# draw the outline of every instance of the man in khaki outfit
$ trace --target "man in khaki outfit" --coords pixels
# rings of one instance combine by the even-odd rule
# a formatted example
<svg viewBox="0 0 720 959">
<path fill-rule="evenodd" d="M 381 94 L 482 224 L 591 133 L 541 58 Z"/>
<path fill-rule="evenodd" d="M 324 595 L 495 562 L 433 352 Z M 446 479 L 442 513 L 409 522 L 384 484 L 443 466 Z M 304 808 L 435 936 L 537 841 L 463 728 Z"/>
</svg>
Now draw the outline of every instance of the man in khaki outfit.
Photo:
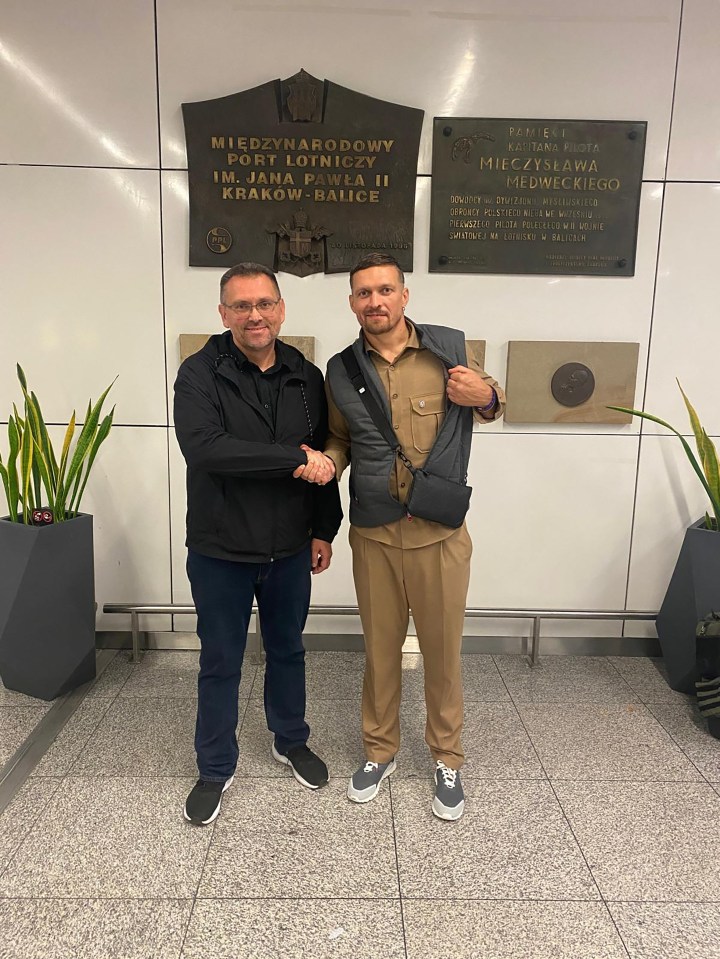
<svg viewBox="0 0 720 959">
<path fill-rule="evenodd" d="M 472 546 L 464 521 L 458 529 L 409 515 L 405 507 L 413 476 L 380 433 L 338 353 L 329 362 L 326 384 L 329 412 L 326 472 L 315 464 L 299 468 L 294 475 L 321 484 L 351 465 L 350 542 L 353 554 L 353 570 L 366 648 L 366 664 L 362 703 L 363 736 L 366 760 L 350 780 L 347 797 L 362 804 L 376 797 L 382 781 L 393 772 L 400 739 L 399 716 L 403 648 L 411 609 L 424 662 L 427 720 L 425 737 L 436 765 L 433 811 L 440 819 L 459 819 L 465 808 L 459 772 L 464 756 L 461 744 L 463 701 L 460 655 Z M 385 254 L 369 254 L 350 272 L 350 306 L 363 330 L 352 349 L 365 381 L 390 422 L 405 456 L 416 469 L 424 466 L 432 449 L 430 471 L 461 484 L 465 481 L 473 422 L 491 422 L 503 413 L 504 397 L 498 385 L 466 351 L 463 333 L 445 327 L 417 325 L 404 316 L 409 293 L 397 260 Z"/>
</svg>

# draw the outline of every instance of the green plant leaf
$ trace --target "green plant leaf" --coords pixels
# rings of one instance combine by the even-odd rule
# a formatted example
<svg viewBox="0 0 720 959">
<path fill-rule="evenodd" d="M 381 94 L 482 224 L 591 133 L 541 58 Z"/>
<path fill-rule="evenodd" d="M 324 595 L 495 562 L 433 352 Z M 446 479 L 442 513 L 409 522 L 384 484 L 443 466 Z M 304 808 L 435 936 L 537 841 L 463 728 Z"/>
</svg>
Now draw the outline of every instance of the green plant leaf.
<svg viewBox="0 0 720 959">
<path fill-rule="evenodd" d="M 672 426 L 663 420 L 646 412 L 623 407 L 613 406 L 608 406 L 607 408 L 649 420 L 658 424 L 668 429 L 680 439 L 687 456 L 693 468 L 701 482 L 713 506 L 713 510 L 716 516 L 720 517 L 720 501 L 709 485 L 705 475 L 704 470 L 698 462 L 684 436 Z"/>
<path fill-rule="evenodd" d="M 45 454 L 50 475 L 52 479 L 53 493 L 48 488 L 48 495 L 52 498 L 56 484 L 58 465 L 53 445 L 48 432 L 39 402 L 34 392 L 31 392 L 30 395 L 33 405 L 36 410 L 40 426 L 42 441 L 42 448 Z"/>
<path fill-rule="evenodd" d="M 78 436 L 75 410 L 65 431 L 59 458 L 56 454 L 37 395 L 28 389 L 27 378 L 19 362 L 16 369 L 24 400 L 23 417 L 13 402 L 13 414 L 8 419 L 9 455 L 6 463 L 0 460 L 2 482 L 8 502 L 11 519 L 28 523 L 30 510 L 45 503 L 43 488 L 47 497 L 48 505 L 54 511 L 56 523 L 65 520 L 68 498 L 73 506 L 78 507 L 100 445 L 106 438 L 112 425 L 114 410 L 100 422 L 104 402 L 117 377 L 103 393 L 95 404 L 90 399 L 84 422 Z"/>
<path fill-rule="evenodd" d="M 13 410 L 16 423 L 20 434 L 24 431 L 24 421 L 22 417 L 20 417 L 18 410 L 14 402 L 13 405 Z"/>
<path fill-rule="evenodd" d="M 78 439 L 76 447 L 67 471 L 67 477 L 63 484 L 63 500 L 68 502 L 68 494 L 72 485 L 74 495 L 78 488 L 81 465 L 88 454 L 94 439 L 102 406 L 106 397 L 115 381 L 108 386 L 94 406 L 89 405 L 89 412 Z"/>
<path fill-rule="evenodd" d="M 107 437 L 110 431 L 114 417 L 115 405 L 112 410 L 101 422 L 89 453 L 83 481 L 77 496 L 73 495 L 73 499 L 71 502 L 71 511 L 75 512 L 79 512 L 82 498 L 91 469 L 100 446 Z"/>
<path fill-rule="evenodd" d="M 717 451 L 714 444 L 707 434 L 702 428 L 703 446 L 703 464 L 704 470 L 708 483 L 716 498 L 720 503 L 720 468 L 719 468 Z M 720 524 L 720 515 L 716 514 L 716 519 Z"/>
<path fill-rule="evenodd" d="M 19 511 L 20 491 L 17 468 L 17 461 L 20 448 L 21 439 L 15 419 L 11 414 L 8 423 L 9 445 L 9 456 L 7 466 L 9 489 L 8 503 L 12 520 L 16 522 Z"/>
<path fill-rule="evenodd" d="M 33 406 L 31 399 L 25 388 L 23 388 L 25 400 L 25 412 L 26 432 L 32 444 L 37 445 L 41 442 L 41 431 L 39 418 L 36 410 Z M 40 506 L 42 497 L 40 474 L 34 454 L 31 463 L 32 487 L 32 499 L 34 505 Z"/>
<path fill-rule="evenodd" d="M 17 518 L 13 516 L 13 510 L 11 500 L 9 477 L 7 469 L 2 463 L 2 459 L 0 456 L 0 476 L 2 479 L 3 484 L 8 505 L 8 511 L 11 522 Z"/>
<path fill-rule="evenodd" d="M 37 470 L 48 493 L 48 507 L 54 510 L 54 504 L 51 493 L 52 484 L 49 472 L 49 465 L 47 461 L 45 451 L 33 436 L 33 441 L 35 445 L 35 450 L 33 462 L 33 467 Z M 39 502 L 38 505 L 43 505 Z"/>
<path fill-rule="evenodd" d="M 23 522 L 27 525 L 29 521 L 30 499 L 31 495 L 30 484 L 32 471 L 33 449 L 33 442 L 31 430 L 27 429 L 23 433 L 22 444 L 20 453 L 21 467 L 21 483 L 23 510 Z"/>
<path fill-rule="evenodd" d="M 36 451 L 37 453 L 37 441 L 33 435 L 32 439 L 36 449 L 33 455 L 32 469 L 33 489 L 33 497 L 34 501 L 38 506 L 42 506 L 42 482 L 40 469 L 38 465 Z"/>
</svg>

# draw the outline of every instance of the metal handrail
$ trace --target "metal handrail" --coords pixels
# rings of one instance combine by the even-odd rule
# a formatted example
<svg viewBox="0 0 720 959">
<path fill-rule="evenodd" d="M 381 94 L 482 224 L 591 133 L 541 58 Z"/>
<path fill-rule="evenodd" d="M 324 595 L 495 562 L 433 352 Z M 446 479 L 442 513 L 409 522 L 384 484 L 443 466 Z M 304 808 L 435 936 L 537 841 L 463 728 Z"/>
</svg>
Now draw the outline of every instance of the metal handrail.
<svg viewBox="0 0 720 959">
<path fill-rule="evenodd" d="M 500 609 L 473 607 L 465 609 L 466 618 L 533 619 L 533 626 L 530 659 L 532 665 L 536 665 L 539 655 L 541 623 L 543 619 L 618 620 L 656 620 L 657 611 L 621 610 L 564 610 L 542 609 Z M 196 614 L 195 605 L 179 604 L 131 604 L 105 603 L 102 612 L 110 614 L 130 614 L 133 652 L 131 662 L 140 662 L 140 639 L 139 616 L 143 614 Z M 318 605 L 309 607 L 309 615 L 359 615 L 358 606 L 334 605 Z M 260 652 L 259 622 L 256 621 L 255 642 L 250 652 Z"/>
</svg>

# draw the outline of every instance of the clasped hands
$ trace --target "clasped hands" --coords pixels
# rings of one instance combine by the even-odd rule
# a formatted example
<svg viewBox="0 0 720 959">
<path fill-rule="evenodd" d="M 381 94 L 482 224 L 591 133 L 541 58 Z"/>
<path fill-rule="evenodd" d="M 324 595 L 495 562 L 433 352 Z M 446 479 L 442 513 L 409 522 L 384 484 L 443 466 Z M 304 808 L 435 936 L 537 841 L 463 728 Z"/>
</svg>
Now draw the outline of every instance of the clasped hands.
<svg viewBox="0 0 720 959">
<path fill-rule="evenodd" d="M 300 448 L 306 453 L 308 461 L 307 464 L 299 467 L 294 471 L 293 476 L 318 485 L 324 485 L 334 478 L 335 474 L 335 465 L 333 461 L 323 453 L 303 444 Z"/>
</svg>

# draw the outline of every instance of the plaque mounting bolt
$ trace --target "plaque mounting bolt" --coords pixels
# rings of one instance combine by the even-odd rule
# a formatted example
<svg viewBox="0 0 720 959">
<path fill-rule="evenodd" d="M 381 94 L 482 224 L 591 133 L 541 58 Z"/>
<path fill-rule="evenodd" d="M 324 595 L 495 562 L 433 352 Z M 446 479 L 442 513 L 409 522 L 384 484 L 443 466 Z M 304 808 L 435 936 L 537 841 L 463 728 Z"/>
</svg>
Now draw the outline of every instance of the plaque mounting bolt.
<svg viewBox="0 0 720 959">
<path fill-rule="evenodd" d="M 624 258 L 620 258 L 617 262 L 617 266 L 621 268 L 624 268 L 627 264 L 627 260 Z"/>
<path fill-rule="evenodd" d="M 633 130 L 628 133 L 628 137 L 631 141 L 637 139 L 638 133 L 637 135 L 637 131 Z"/>
<path fill-rule="evenodd" d="M 452 127 L 448 126 L 445 126 L 442 132 L 445 137 L 449 137 L 452 133 Z"/>
<path fill-rule="evenodd" d="M 445 255 L 443 255 L 438 258 L 438 263 L 443 266 L 448 264 L 449 262 L 449 257 Z"/>
</svg>

